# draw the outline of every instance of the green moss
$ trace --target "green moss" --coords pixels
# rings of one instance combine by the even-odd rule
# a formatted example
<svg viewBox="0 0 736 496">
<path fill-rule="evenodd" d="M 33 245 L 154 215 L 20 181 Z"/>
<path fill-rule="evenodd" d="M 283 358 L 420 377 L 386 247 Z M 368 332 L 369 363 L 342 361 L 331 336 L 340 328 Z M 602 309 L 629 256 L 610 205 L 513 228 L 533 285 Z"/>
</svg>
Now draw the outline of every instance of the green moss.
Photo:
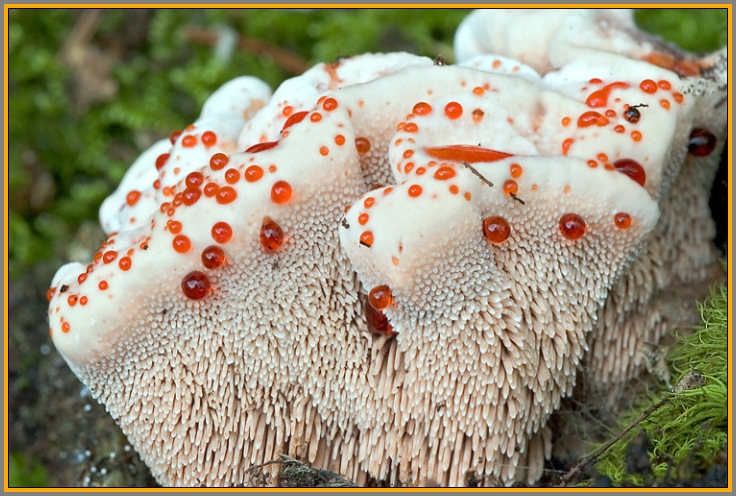
<svg viewBox="0 0 736 496">
<path fill-rule="evenodd" d="M 596 466 L 597 471 L 605 475 L 615 484 L 632 484 L 638 486 L 666 485 L 669 479 L 680 480 L 698 474 L 702 475 L 716 465 L 720 456 L 728 447 L 727 423 L 729 410 L 728 401 L 728 305 L 726 285 L 712 291 L 711 297 L 699 306 L 703 324 L 692 333 L 679 337 L 668 358 L 668 362 L 678 384 L 695 370 L 702 374 L 702 385 L 678 392 L 663 390 L 652 394 L 635 408 L 621 417 L 617 431 L 621 431 L 644 412 L 662 400 L 669 399 L 603 454 Z M 643 429 L 650 441 L 649 452 L 652 474 L 646 475 L 627 473 L 625 460 L 627 447 Z"/>
<path fill-rule="evenodd" d="M 8 464 L 8 486 L 11 488 L 18 488 L 47 487 L 49 478 L 44 466 L 35 459 L 18 452 L 12 452 L 9 457 Z"/>
</svg>

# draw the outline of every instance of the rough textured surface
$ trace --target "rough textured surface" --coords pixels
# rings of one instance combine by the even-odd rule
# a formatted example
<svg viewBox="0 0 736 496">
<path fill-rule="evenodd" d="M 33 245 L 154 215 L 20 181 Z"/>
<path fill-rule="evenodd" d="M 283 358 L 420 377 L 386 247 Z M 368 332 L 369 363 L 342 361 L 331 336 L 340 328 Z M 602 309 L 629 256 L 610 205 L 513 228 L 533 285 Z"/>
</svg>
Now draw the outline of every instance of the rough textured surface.
<svg viewBox="0 0 736 496">
<path fill-rule="evenodd" d="M 565 49 L 554 52 L 575 56 L 543 79 L 527 68 L 488 57 L 465 68 L 419 65 L 396 72 L 392 59 L 364 55 L 373 83 L 345 71 L 337 88 L 320 88 L 321 78 L 300 81 L 317 92 L 311 106 L 295 107 L 273 99 L 259 112 L 272 112 L 271 127 L 282 132 L 243 145 L 247 152 L 201 158 L 189 152 L 232 141 L 240 121 L 214 130 L 199 122 L 179 135 L 160 168 L 151 154 L 145 161 L 159 172 L 143 181 L 155 199 L 153 212 L 123 215 L 136 228 L 112 232 L 89 266 L 69 264 L 57 272 L 50 295 L 50 324 L 55 343 L 75 371 L 121 425 L 161 483 L 168 485 L 239 485 L 247 482 L 247 468 L 288 453 L 362 483 L 371 477 L 397 484 L 463 485 L 469 476 L 485 486 L 537 480 L 551 448 L 546 419 L 571 390 L 591 335 L 596 380 L 624 379 L 638 361 L 595 366 L 595 360 L 661 331 L 649 305 L 631 311 L 632 303 L 668 285 L 652 268 L 665 261 L 677 265 L 677 275 L 700 277 L 710 260 L 708 218 L 701 229 L 677 229 L 684 216 L 699 223 L 708 205 L 674 204 L 668 197 L 682 182 L 707 187 L 713 178 L 694 173 L 722 147 L 718 83 L 698 78 L 680 79 L 667 69 L 617 55 Z M 686 156 L 692 128 L 700 126 L 706 115 L 717 144 L 707 158 Z M 114 213 L 137 207 L 139 187 L 123 183 Z M 361 57 L 314 69 L 331 78 Z M 639 314 L 651 320 L 633 332 L 624 327 Z M 663 237 L 683 248 L 667 256 Z M 373 289 L 384 284 L 390 296 L 377 299 Z M 267 484 L 276 471 L 264 467 Z"/>
</svg>

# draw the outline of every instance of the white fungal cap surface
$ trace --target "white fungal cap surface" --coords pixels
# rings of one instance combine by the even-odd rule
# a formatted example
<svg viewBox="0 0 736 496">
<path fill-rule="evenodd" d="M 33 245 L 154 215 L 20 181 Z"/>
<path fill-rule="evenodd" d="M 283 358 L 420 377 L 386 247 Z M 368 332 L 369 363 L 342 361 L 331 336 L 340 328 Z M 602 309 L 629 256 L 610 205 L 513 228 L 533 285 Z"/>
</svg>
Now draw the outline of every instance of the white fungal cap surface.
<svg viewBox="0 0 736 496">
<path fill-rule="evenodd" d="M 257 143 L 274 141 L 278 140 L 283 126 L 289 119 L 293 122 L 301 112 L 310 109 L 317 99 L 329 91 L 365 83 L 411 66 L 432 64 L 431 59 L 403 52 L 367 54 L 342 58 L 333 63 L 320 63 L 299 76 L 284 81 L 275 92 L 267 107 L 260 112 L 244 128 L 239 138 L 239 145 L 244 149 Z"/>
</svg>

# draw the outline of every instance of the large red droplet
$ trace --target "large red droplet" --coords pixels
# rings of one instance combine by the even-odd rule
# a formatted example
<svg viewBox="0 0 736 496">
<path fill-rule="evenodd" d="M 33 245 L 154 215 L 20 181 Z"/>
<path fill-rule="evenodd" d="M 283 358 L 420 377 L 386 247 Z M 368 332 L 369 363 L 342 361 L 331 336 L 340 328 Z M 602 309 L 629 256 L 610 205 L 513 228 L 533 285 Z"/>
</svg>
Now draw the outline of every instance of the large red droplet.
<svg viewBox="0 0 736 496">
<path fill-rule="evenodd" d="M 210 288 L 210 283 L 206 275 L 200 271 L 194 271 L 183 277 L 181 286 L 183 294 L 191 299 L 201 299 L 208 295 Z"/>
<path fill-rule="evenodd" d="M 447 180 L 455 177 L 456 173 L 453 167 L 447 166 L 441 166 L 436 170 L 434 174 L 434 178 L 440 180 Z"/>
<path fill-rule="evenodd" d="M 446 104 L 444 111 L 446 116 L 450 119 L 454 120 L 462 116 L 463 108 L 461 104 L 453 101 Z"/>
<path fill-rule="evenodd" d="M 369 332 L 373 334 L 390 337 L 396 334 L 384 313 L 380 310 L 375 309 L 369 303 L 368 305 L 364 305 L 366 318 Z"/>
<path fill-rule="evenodd" d="M 626 229 L 630 227 L 632 223 L 632 219 L 630 215 L 624 212 L 619 212 L 614 215 L 614 223 L 618 228 L 622 229 Z"/>
<path fill-rule="evenodd" d="M 504 243 L 510 237 L 511 228 L 506 219 L 500 216 L 489 216 L 483 220 L 483 234 L 486 240 L 491 243 L 496 245 Z"/>
<path fill-rule="evenodd" d="M 218 222 L 212 226 L 211 233 L 212 237 L 216 242 L 221 243 L 225 243 L 229 241 L 232 237 L 233 233 L 232 227 L 228 223 L 224 222 Z"/>
<path fill-rule="evenodd" d="M 201 190 L 195 187 L 187 187 L 182 193 L 182 203 L 186 205 L 190 206 L 197 202 L 200 197 L 202 193 Z"/>
<path fill-rule="evenodd" d="M 272 187 L 271 194 L 272 201 L 278 204 L 283 204 L 287 202 L 291 199 L 292 193 L 292 188 L 290 184 L 286 181 L 280 180 L 275 183 Z"/>
<path fill-rule="evenodd" d="M 646 181 L 646 174 L 643 167 L 636 161 L 632 159 L 624 158 L 616 161 L 612 164 L 617 171 L 628 176 L 642 186 L 644 186 Z"/>
<path fill-rule="evenodd" d="M 219 170 L 225 167 L 229 162 L 228 156 L 223 153 L 215 153 L 210 159 L 210 166 L 212 170 Z"/>
<path fill-rule="evenodd" d="M 579 116 L 577 123 L 578 127 L 584 128 L 585 127 L 589 127 L 594 125 L 599 127 L 603 127 L 609 123 L 609 119 L 599 113 L 595 111 L 588 111 Z"/>
<path fill-rule="evenodd" d="M 284 235 L 283 231 L 279 225 L 269 217 L 264 217 L 260 232 L 260 243 L 266 252 L 273 253 L 279 250 L 283 243 L 284 239 Z"/>
<path fill-rule="evenodd" d="M 695 128 L 691 132 L 688 143 L 688 153 L 695 156 L 707 156 L 714 150 L 716 143 L 716 137 L 706 129 Z"/>
<path fill-rule="evenodd" d="M 183 235 L 178 235 L 173 238 L 172 245 L 176 252 L 181 253 L 187 253 L 191 248 L 191 240 L 187 236 Z"/>
<path fill-rule="evenodd" d="M 377 310 L 384 310 L 390 306 L 393 302 L 393 296 L 390 288 L 386 285 L 380 285 L 373 288 L 369 293 L 368 300 L 370 305 Z"/>
<path fill-rule="evenodd" d="M 220 247 L 212 245 L 204 249 L 201 255 L 201 259 L 202 263 L 206 268 L 210 269 L 214 269 L 219 267 L 224 264 L 226 259 L 223 251 Z"/>
<path fill-rule="evenodd" d="M 368 152 L 370 150 L 371 144 L 369 140 L 363 137 L 356 137 L 355 142 L 356 148 L 359 154 L 364 154 Z"/>
<path fill-rule="evenodd" d="M 560 231 L 565 238 L 572 240 L 576 240 L 583 236 L 586 229 L 586 225 L 584 219 L 578 215 L 573 213 L 567 213 L 562 216 L 559 223 Z"/>
<path fill-rule="evenodd" d="M 507 153 L 471 145 L 450 145 L 448 146 L 434 147 L 426 148 L 425 151 L 434 158 L 445 160 L 462 161 L 470 163 L 487 162 L 497 161 L 513 155 Z"/>
<path fill-rule="evenodd" d="M 185 179 L 185 183 L 187 187 L 198 187 L 202 185 L 204 180 L 203 173 L 195 171 L 188 174 Z"/>
</svg>

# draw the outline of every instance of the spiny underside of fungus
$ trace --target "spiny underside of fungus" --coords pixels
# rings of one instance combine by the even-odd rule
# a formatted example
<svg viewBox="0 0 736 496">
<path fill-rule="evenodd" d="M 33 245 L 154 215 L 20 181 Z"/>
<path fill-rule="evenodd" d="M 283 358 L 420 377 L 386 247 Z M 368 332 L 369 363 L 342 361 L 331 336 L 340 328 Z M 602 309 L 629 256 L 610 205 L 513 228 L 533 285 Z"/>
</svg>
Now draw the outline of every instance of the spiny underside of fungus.
<svg viewBox="0 0 736 496">
<path fill-rule="evenodd" d="M 48 294 L 50 334 L 70 367 L 114 417 L 161 484 L 174 486 L 274 484 L 276 465 L 263 466 L 265 478 L 254 482 L 250 468 L 285 454 L 338 473 L 360 485 L 372 478 L 393 485 L 463 485 L 471 478 L 486 486 L 537 482 L 552 448 L 547 419 L 571 391 L 584 365 L 591 381 L 608 385 L 637 374 L 643 342 L 657 342 L 667 327 L 657 308 L 659 294 L 671 284 L 704 279 L 715 258 L 707 199 L 726 131 L 725 51 L 699 58 L 664 45 L 634 28 L 630 11 L 476 11 L 458 28 L 455 66 L 404 53 L 368 54 L 319 65 L 272 91 L 260 80 L 242 76 L 213 93 L 196 122 L 144 152 L 100 210 L 100 220 L 108 236 L 89 264 L 69 263 L 58 270 Z"/>
</svg>

